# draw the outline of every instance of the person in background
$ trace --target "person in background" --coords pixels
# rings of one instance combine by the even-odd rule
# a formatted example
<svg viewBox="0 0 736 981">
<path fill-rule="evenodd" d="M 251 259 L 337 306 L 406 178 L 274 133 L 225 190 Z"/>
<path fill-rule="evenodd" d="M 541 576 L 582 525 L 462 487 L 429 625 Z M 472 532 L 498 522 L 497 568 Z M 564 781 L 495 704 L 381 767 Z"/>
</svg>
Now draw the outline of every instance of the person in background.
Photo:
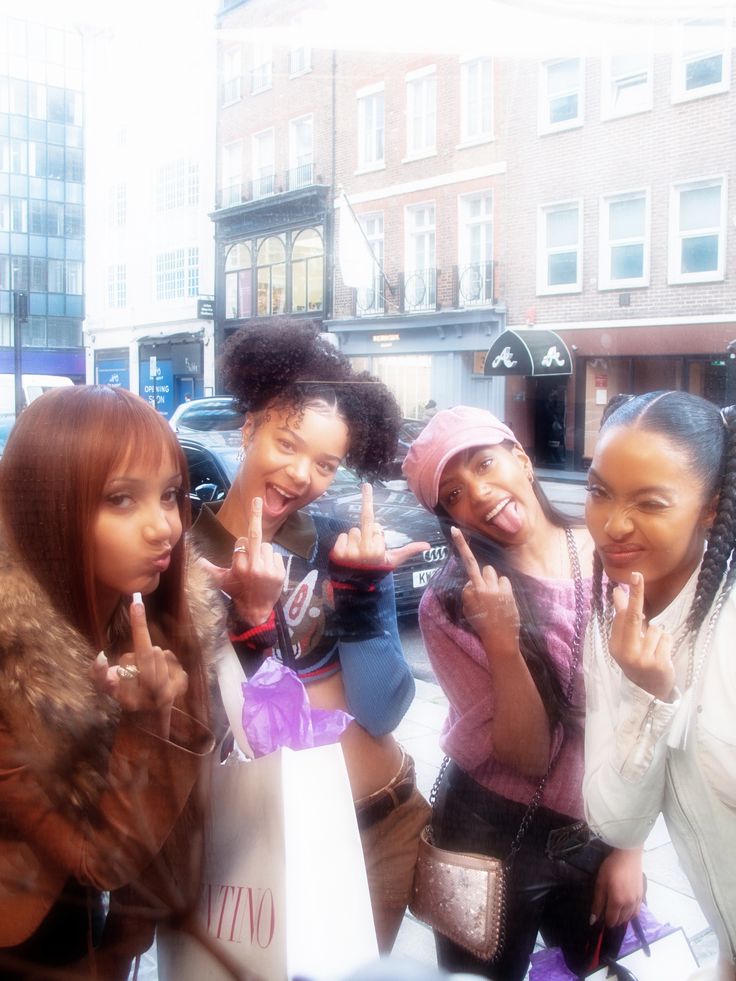
<svg viewBox="0 0 736 981">
<path fill-rule="evenodd" d="M 15 423 L 0 466 L 0 976 L 9 981 L 64 968 L 64 977 L 126 978 L 132 958 L 151 945 L 155 918 L 187 910 L 196 897 L 200 806 L 196 787 L 202 764 L 212 747 L 205 662 L 222 627 L 217 594 L 198 570 L 188 569 L 184 533 L 188 524 L 186 461 L 168 424 L 146 402 L 122 388 L 80 386 L 54 389 L 32 402 Z M 110 892 L 110 913 L 103 912 L 102 892 Z"/>
<path fill-rule="evenodd" d="M 430 399 L 425 405 L 423 409 L 421 418 L 424 420 L 429 420 L 436 414 L 438 410 L 436 400 Z"/>
<path fill-rule="evenodd" d="M 586 650 L 587 719 L 584 794 L 588 819 L 602 837 L 620 847 L 641 845 L 662 811 L 677 854 L 705 915 L 718 938 L 721 958 L 719 978 L 736 978 L 736 660 L 734 653 L 736 614 L 734 547 L 736 543 L 736 408 L 720 409 L 708 400 L 684 392 L 661 391 L 617 399 L 604 416 L 589 474 L 585 517 L 596 547 L 594 616 Z"/>
<path fill-rule="evenodd" d="M 429 806 L 416 788 L 413 762 L 391 734 L 413 701 L 414 681 L 403 654 L 397 630 L 392 568 L 429 545 L 417 543 L 387 552 L 381 527 L 374 519 L 371 487 L 365 484 L 359 525 L 350 529 L 337 520 L 307 512 L 307 507 L 329 488 L 343 462 L 365 475 L 378 474 L 389 466 L 395 454 L 400 419 L 398 405 L 388 389 L 367 373 L 357 373 L 322 333 L 301 321 L 253 322 L 229 339 L 222 357 L 224 384 L 246 416 L 243 431 L 244 459 L 222 504 L 203 508 L 193 528 L 197 544 L 225 593 L 231 598 L 230 636 L 249 676 L 273 650 L 282 657 L 285 642 L 294 648 L 300 675 L 313 707 L 345 710 L 354 717 L 341 739 L 355 801 L 380 951 L 392 948 L 410 895 L 420 832 L 428 820 Z"/>
<path fill-rule="evenodd" d="M 643 890 L 640 849 L 616 853 L 591 834 L 582 819 L 583 719 L 582 642 L 590 604 L 592 544 L 586 531 L 550 505 L 534 474 L 531 462 L 511 430 L 486 410 L 462 406 L 438 412 L 414 442 L 404 462 L 404 474 L 417 499 L 440 519 L 452 548 L 446 564 L 430 583 L 420 603 L 419 622 L 430 661 L 450 704 L 440 741 L 450 760 L 441 780 L 433 813 L 433 839 L 440 848 L 508 857 L 532 800 L 540 802 L 519 842 L 509 873 L 505 944 L 494 962 L 483 961 L 436 932 L 439 965 L 451 971 L 466 971 L 505 981 L 522 981 L 539 931 L 548 946 L 560 946 L 570 969 L 578 974 L 594 966 L 599 951 L 616 954 L 628 921 L 638 910 Z"/>
</svg>

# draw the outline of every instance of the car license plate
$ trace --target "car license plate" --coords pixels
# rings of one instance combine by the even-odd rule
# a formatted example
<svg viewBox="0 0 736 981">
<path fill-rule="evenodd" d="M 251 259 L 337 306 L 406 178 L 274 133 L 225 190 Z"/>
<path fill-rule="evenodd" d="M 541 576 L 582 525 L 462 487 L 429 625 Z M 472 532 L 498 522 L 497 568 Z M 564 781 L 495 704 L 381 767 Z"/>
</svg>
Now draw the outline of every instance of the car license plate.
<svg viewBox="0 0 736 981">
<path fill-rule="evenodd" d="M 423 569 L 413 572 L 412 576 L 413 588 L 422 588 L 426 586 L 429 581 L 439 570 L 441 566 L 434 566 L 436 567 Z"/>
</svg>

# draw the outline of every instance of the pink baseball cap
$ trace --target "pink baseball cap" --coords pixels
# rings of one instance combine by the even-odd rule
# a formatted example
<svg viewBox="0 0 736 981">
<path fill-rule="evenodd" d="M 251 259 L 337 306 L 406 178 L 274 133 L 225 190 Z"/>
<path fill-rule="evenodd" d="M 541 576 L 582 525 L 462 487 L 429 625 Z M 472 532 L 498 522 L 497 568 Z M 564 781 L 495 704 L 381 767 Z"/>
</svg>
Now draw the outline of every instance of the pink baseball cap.
<svg viewBox="0 0 736 981">
<path fill-rule="evenodd" d="M 464 450 L 476 447 L 496 445 L 506 440 L 519 444 L 512 430 L 487 410 L 461 405 L 450 409 L 442 410 L 433 416 L 411 446 L 402 465 L 402 470 L 410 488 L 421 504 L 429 510 L 434 510 L 438 501 L 439 485 L 444 468 L 451 458 Z"/>
</svg>

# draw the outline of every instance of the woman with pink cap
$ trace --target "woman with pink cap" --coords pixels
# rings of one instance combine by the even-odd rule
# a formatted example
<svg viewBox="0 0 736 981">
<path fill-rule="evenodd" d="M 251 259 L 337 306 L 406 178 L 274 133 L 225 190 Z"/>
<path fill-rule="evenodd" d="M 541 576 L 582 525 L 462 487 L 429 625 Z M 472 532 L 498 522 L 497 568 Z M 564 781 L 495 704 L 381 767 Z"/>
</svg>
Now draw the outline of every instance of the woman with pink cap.
<svg viewBox="0 0 736 981">
<path fill-rule="evenodd" d="M 553 507 L 534 477 L 531 461 L 510 429 L 488 411 L 462 406 L 436 413 L 411 447 L 402 469 L 419 502 L 438 516 L 451 543 L 451 556 L 425 592 L 420 608 L 420 626 L 433 669 L 450 702 L 440 742 L 449 759 L 440 780 L 433 815 L 434 843 L 446 849 L 510 857 L 505 942 L 496 960 L 486 963 L 440 934 L 435 934 L 439 963 L 445 968 L 508 981 L 525 977 L 538 932 L 548 945 L 560 946 L 570 969 L 579 975 L 595 965 L 601 951 L 616 954 L 628 920 L 638 911 L 643 889 L 640 850 L 614 851 L 592 835 L 583 820 L 583 689 L 581 649 L 590 604 L 592 544 L 586 530 Z"/>
</svg>

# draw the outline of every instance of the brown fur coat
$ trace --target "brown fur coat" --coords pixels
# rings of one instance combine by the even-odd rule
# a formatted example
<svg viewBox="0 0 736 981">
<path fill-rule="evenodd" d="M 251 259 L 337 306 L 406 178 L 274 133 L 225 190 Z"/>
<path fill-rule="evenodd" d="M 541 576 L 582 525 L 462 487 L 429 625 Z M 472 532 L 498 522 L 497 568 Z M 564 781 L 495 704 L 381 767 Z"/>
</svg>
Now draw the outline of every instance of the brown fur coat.
<svg viewBox="0 0 736 981">
<path fill-rule="evenodd" d="M 119 714 L 116 701 L 97 691 L 90 678 L 90 668 L 97 651 L 70 625 L 58 616 L 43 590 L 25 568 L 0 545 L 0 726 L 15 735 L 26 759 L 19 761 L 35 770 L 50 799 L 72 809 L 84 808 L 97 798 L 104 783 L 110 745 Z M 192 617 L 206 663 L 212 664 L 218 636 L 224 628 L 224 613 L 219 594 L 193 562 L 188 572 L 187 593 Z"/>
</svg>

